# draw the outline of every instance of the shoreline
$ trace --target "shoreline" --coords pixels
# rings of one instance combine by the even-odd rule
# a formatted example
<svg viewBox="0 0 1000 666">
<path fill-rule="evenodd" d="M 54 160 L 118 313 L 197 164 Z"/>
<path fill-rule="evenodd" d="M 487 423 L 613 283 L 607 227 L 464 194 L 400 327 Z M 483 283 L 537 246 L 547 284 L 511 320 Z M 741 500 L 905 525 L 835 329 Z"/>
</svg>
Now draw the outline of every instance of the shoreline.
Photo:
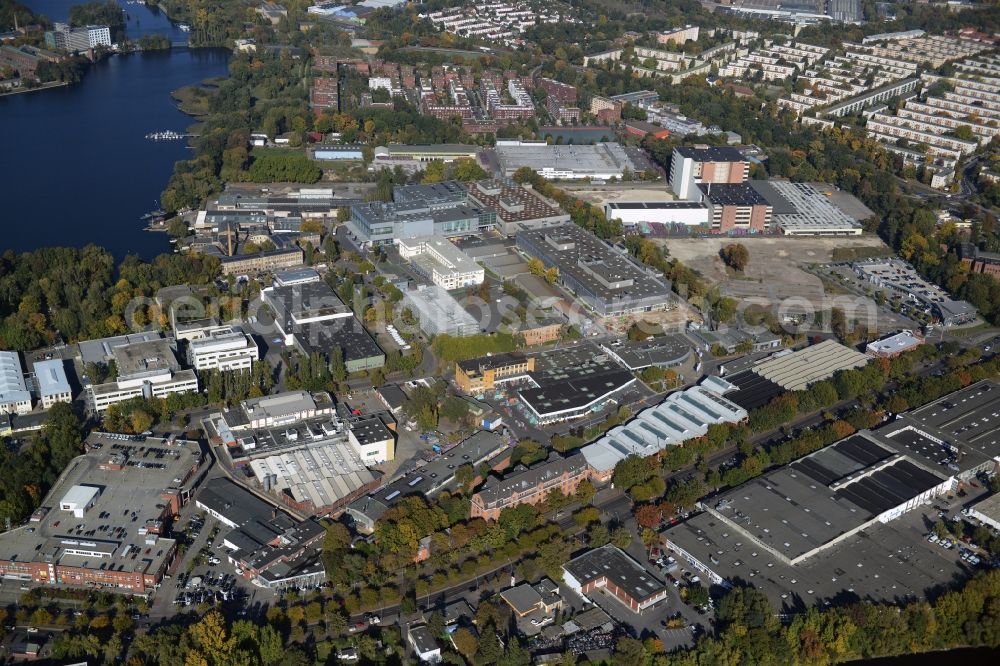
<svg viewBox="0 0 1000 666">
<path fill-rule="evenodd" d="M 15 95 L 48 90 L 54 88 L 65 87 L 73 84 L 64 81 L 62 82 L 51 82 L 34 87 L 29 88 L 21 87 L 14 89 L 0 92 L 0 97 L 12 96 Z"/>
</svg>

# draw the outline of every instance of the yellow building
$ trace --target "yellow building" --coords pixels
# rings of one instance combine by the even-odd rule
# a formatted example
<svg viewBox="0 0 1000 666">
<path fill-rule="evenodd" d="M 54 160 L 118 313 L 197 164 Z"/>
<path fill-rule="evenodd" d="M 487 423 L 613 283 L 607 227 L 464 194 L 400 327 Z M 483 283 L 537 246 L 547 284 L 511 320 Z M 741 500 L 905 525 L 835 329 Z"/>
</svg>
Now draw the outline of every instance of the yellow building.
<svg viewBox="0 0 1000 666">
<path fill-rule="evenodd" d="M 486 357 L 456 362 L 455 373 L 456 382 L 462 391 L 468 394 L 479 394 L 494 390 L 496 384 L 524 377 L 535 368 L 535 359 L 514 353 L 506 353 Z"/>
</svg>

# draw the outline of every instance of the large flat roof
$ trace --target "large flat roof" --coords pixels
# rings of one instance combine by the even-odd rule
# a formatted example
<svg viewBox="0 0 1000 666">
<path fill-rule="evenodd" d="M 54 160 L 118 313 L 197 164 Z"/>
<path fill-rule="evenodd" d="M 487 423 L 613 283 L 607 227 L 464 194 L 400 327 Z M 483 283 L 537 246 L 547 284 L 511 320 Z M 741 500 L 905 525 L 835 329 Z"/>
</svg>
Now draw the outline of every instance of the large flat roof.
<svg viewBox="0 0 1000 666">
<path fill-rule="evenodd" d="M 299 448 L 295 450 L 253 460 L 249 464 L 255 476 L 265 487 L 279 493 L 285 493 L 297 502 L 311 502 L 317 511 L 325 507 L 332 506 L 355 493 L 378 479 L 364 464 L 359 453 L 347 442 L 330 442 L 325 444 Z"/>
<path fill-rule="evenodd" d="M 791 353 L 775 356 L 758 364 L 752 368 L 753 372 L 791 391 L 803 390 L 815 382 L 829 378 L 839 371 L 862 367 L 872 360 L 867 356 L 832 340 L 825 340 L 819 343 Z"/>
<path fill-rule="evenodd" d="M 628 555 L 612 544 L 608 544 L 602 547 L 594 549 L 567 562 L 562 567 L 568 572 L 582 585 L 595 580 L 605 578 L 634 599 L 641 602 L 663 591 L 665 585 Z"/>
<path fill-rule="evenodd" d="M 431 496 L 453 483 L 455 471 L 460 465 L 469 464 L 475 468 L 480 463 L 490 459 L 506 450 L 507 445 L 497 433 L 486 431 L 478 431 L 470 437 L 409 473 L 395 480 L 371 496 L 390 506 L 406 496 L 419 495 Z"/>
<path fill-rule="evenodd" d="M 838 539 L 858 529 L 884 513 L 945 482 L 947 476 L 935 474 L 882 444 L 869 433 L 858 433 L 713 498 L 710 510 L 765 548 L 793 563 L 809 558 Z"/>
<path fill-rule="evenodd" d="M 495 150 L 504 172 L 509 173 L 521 167 L 528 167 L 539 172 L 549 169 L 569 169 L 578 174 L 591 173 L 601 174 L 609 172 L 621 171 L 626 168 L 636 171 L 635 165 L 620 144 L 612 142 L 590 145 L 550 145 L 540 144 L 518 145 L 498 145 Z"/>
<path fill-rule="evenodd" d="M 197 442 L 94 432 L 87 439 L 87 453 L 72 460 L 40 505 L 48 509 L 37 522 L 31 522 L 32 532 L 20 527 L 0 535 L 0 560 L 49 563 L 90 569 L 154 574 L 171 554 L 175 541 L 152 533 L 163 529 L 162 520 L 166 514 L 164 495 L 189 491 L 196 476 L 194 472 L 203 458 Z M 94 505 L 80 519 L 58 507 L 65 497 L 83 506 L 93 495 L 99 489 Z M 105 553 L 103 558 L 83 553 Z"/>
<path fill-rule="evenodd" d="M 137 342 L 114 347 L 112 352 L 117 365 L 119 381 L 135 376 L 139 376 L 166 371 L 175 372 L 180 370 L 180 366 L 168 339 L 155 339 L 147 341 Z"/>
<path fill-rule="evenodd" d="M 572 223 L 555 227 L 518 231 L 517 236 L 517 245 L 529 254 L 536 255 L 546 263 L 557 267 L 561 275 L 565 276 L 582 285 L 606 303 L 637 302 L 653 298 L 662 298 L 664 302 L 671 298 L 670 290 L 665 281 L 651 275 L 628 256 L 612 248 L 588 231 Z"/>
<path fill-rule="evenodd" d="M 676 365 L 681 363 L 689 357 L 692 345 L 681 335 L 673 334 L 648 338 L 643 341 L 632 341 L 623 343 L 617 346 L 613 344 L 603 347 L 632 371 L 655 365 Z"/>
<path fill-rule="evenodd" d="M 676 153 L 685 158 L 692 159 L 699 162 L 743 162 L 748 160 L 738 149 L 731 147 L 691 146 L 680 146 L 675 148 Z"/>
</svg>

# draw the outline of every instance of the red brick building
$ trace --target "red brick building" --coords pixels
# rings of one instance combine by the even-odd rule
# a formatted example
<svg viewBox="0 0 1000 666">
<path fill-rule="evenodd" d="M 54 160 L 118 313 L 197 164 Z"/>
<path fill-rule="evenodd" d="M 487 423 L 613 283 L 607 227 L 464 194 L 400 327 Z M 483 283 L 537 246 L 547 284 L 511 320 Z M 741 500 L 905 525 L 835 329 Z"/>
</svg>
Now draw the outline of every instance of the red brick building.
<svg viewBox="0 0 1000 666">
<path fill-rule="evenodd" d="M 471 518 L 479 517 L 489 520 L 497 520 L 504 509 L 524 504 L 540 504 L 553 490 L 559 490 L 565 495 L 574 494 L 581 483 L 589 478 L 589 468 L 585 459 L 579 454 L 564 458 L 554 454 L 547 461 L 531 468 L 522 468 L 500 479 L 491 476 L 481 489 L 471 497 Z"/>
</svg>

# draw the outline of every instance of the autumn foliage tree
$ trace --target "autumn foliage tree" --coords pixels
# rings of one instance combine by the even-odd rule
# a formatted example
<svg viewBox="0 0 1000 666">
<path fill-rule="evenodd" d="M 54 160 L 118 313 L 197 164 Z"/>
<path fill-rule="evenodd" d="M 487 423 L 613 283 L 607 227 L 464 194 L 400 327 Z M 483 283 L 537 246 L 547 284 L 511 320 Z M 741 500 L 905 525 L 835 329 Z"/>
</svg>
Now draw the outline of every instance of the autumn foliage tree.
<svg viewBox="0 0 1000 666">
<path fill-rule="evenodd" d="M 737 243 L 733 243 L 722 248 L 720 255 L 723 261 L 734 270 L 742 272 L 749 262 L 749 252 L 744 245 Z"/>
</svg>

